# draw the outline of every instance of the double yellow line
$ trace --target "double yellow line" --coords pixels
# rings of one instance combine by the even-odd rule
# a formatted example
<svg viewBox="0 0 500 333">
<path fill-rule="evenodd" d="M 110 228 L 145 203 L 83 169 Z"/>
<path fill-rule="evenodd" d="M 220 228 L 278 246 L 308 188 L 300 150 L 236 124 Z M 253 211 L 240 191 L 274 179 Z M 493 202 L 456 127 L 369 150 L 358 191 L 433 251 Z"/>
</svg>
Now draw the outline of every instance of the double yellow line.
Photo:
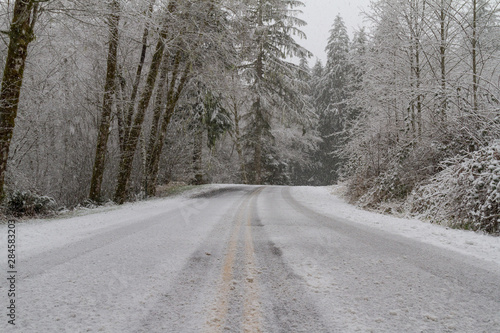
<svg viewBox="0 0 500 333">
<path fill-rule="evenodd" d="M 242 227 L 245 228 L 244 240 L 245 244 L 244 269 L 244 299 L 242 300 L 244 313 L 243 312 L 242 324 L 243 332 L 262 332 L 262 314 L 260 306 L 260 293 L 258 285 L 258 270 L 256 265 L 252 233 L 252 208 L 258 195 L 264 188 L 259 188 L 251 193 L 250 196 L 243 201 L 238 210 L 234 227 L 230 237 L 225 257 L 220 280 L 221 282 L 216 295 L 214 306 L 208 310 L 208 316 L 206 332 L 220 332 L 224 331 L 227 316 L 229 309 L 231 296 L 238 285 L 233 283 L 234 269 L 234 265 L 237 254 L 239 240 Z"/>
</svg>

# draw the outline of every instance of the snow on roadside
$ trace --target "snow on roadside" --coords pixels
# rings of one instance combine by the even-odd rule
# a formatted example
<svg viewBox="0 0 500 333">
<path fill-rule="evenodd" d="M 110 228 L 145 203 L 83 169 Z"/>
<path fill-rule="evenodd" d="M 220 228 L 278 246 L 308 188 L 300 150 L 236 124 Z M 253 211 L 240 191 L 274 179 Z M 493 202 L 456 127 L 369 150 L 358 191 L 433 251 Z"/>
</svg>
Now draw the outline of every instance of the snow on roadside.
<svg viewBox="0 0 500 333">
<path fill-rule="evenodd" d="M 137 221 L 137 216 L 146 219 L 176 209 L 181 206 L 193 196 L 209 192 L 228 185 L 204 185 L 168 198 L 157 198 L 145 201 L 126 203 L 121 206 L 107 206 L 75 212 L 76 216 L 64 216 L 48 219 L 32 219 L 17 223 L 17 244 L 22 244 L 22 254 L 27 257 L 55 248 L 64 246 L 98 234 L 107 229 L 111 229 Z M 7 224 L 0 224 L 0 234 L 6 235 Z M 0 266 L 4 268 L 7 261 L 6 256 L 0 256 Z M 0 249 L 2 253 L 6 253 L 6 244 L 2 243 Z"/>
<path fill-rule="evenodd" d="M 324 187 L 296 187 L 292 188 L 291 194 L 300 202 L 328 216 L 339 217 L 360 224 L 366 225 L 386 232 L 395 234 L 472 256 L 487 261 L 495 263 L 500 266 L 500 238 L 464 230 L 456 230 L 414 219 L 406 219 L 363 210 L 353 205 L 349 204 L 342 198 L 336 194 L 334 185 Z"/>
<path fill-rule="evenodd" d="M 343 218 L 359 224 L 367 225 L 383 231 L 403 236 L 466 254 L 492 262 L 500 266 L 500 238 L 462 230 L 456 230 L 414 219 L 404 219 L 363 210 L 348 203 L 334 193 L 334 186 L 326 187 L 291 187 L 291 193 L 296 199 L 306 205 L 314 207 L 317 211 L 329 216 Z M 104 207 L 90 210 L 79 216 L 50 219 L 37 219 L 25 221 L 18 224 L 18 242 L 22 242 L 23 256 L 30 256 L 48 250 L 66 245 L 100 233 L 106 229 L 111 229 L 133 222 L 135 217 L 139 215 L 145 219 L 179 208 L 189 201 L 191 197 L 196 196 L 226 187 L 237 185 L 209 185 L 198 187 L 173 197 L 130 203 L 119 206 Z M 0 233 L 6 235 L 6 224 L 0 224 Z M 0 262 L 2 266 L 6 261 L 5 256 L 0 256 Z M 2 242 L 2 248 L 6 245 Z"/>
</svg>

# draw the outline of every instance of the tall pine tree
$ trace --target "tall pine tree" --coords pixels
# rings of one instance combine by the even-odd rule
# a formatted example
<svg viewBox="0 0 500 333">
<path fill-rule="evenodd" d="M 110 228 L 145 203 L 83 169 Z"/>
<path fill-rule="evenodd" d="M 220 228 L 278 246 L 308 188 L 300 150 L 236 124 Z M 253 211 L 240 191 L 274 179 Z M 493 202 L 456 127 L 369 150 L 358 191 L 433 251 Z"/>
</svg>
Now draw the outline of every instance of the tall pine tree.
<svg viewBox="0 0 500 333">
<path fill-rule="evenodd" d="M 311 54 L 294 40 L 293 36 L 305 37 L 304 33 L 298 28 L 306 23 L 295 16 L 300 12 L 295 8 L 303 6 L 302 2 L 294 0 L 254 0 L 249 3 L 247 17 L 249 36 L 248 41 L 243 45 L 246 56 L 244 60 L 243 73 L 250 87 L 253 99 L 247 134 L 247 140 L 253 152 L 253 156 L 250 168 L 251 182 L 259 184 L 265 181 L 266 158 L 273 152 L 267 150 L 266 142 L 272 142 L 271 125 L 274 118 L 279 117 L 280 113 L 287 113 L 292 118 L 300 115 L 306 102 L 299 93 L 301 81 L 295 79 L 300 70 L 298 66 L 287 60 L 291 56 L 303 58 Z"/>
<path fill-rule="evenodd" d="M 351 68 L 349 60 L 349 38 L 345 24 L 341 16 L 337 15 L 335 19 L 331 30 L 326 49 L 327 55 L 327 62 L 322 72 L 321 78 L 317 84 L 317 92 L 315 96 L 315 102 L 320 121 L 318 130 L 323 141 L 320 144 L 316 156 L 318 163 L 313 182 L 315 184 L 330 184 L 336 181 L 338 177 L 338 172 L 342 162 L 336 153 L 345 141 L 345 135 L 344 131 L 348 117 L 348 113 L 347 100 L 349 96 L 349 89 L 350 85 L 349 80 Z M 312 72 L 320 72 L 321 69 L 318 64 Z"/>
</svg>

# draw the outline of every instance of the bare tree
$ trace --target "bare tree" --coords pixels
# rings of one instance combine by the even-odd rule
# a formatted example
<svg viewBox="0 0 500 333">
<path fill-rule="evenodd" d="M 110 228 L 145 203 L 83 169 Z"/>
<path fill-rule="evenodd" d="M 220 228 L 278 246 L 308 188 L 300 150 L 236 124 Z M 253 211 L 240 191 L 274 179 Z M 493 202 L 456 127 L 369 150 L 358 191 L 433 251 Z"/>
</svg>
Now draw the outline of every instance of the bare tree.
<svg viewBox="0 0 500 333">
<path fill-rule="evenodd" d="M 14 6 L 13 14 L 10 29 L 7 33 L 9 36 L 9 43 L 7 56 L 4 69 L 1 89 L 0 94 L 0 199 L 3 199 L 5 175 L 8 159 L 10 145 L 14 130 L 23 78 L 26 60 L 28 53 L 28 46 L 34 39 L 34 28 L 37 18 L 40 6 L 40 2 L 32 0 L 16 0 Z"/>
<path fill-rule="evenodd" d="M 173 59 L 173 67 L 172 72 L 169 78 L 166 70 L 170 62 L 168 56 L 164 61 L 157 94 L 157 99 L 154 108 L 154 116 L 151 127 L 149 142 L 147 153 L 146 172 L 146 194 L 151 196 L 156 194 L 156 184 L 158 176 L 160 158 L 163 148 L 168 126 L 182 92 L 186 84 L 191 68 L 191 63 L 187 60 L 181 70 L 182 51 L 178 48 Z M 167 88 L 165 87 L 168 78 L 170 83 Z"/>
<path fill-rule="evenodd" d="M 112 0 L 109 5 L 110 6 L 109 25 L 109 44 L 105 85 L 104 92 L 102 110 L 97 141 L 93 172 L 91 181 L 89 198 L 97 202 L 101 201 L 101 188 L 104 171 L 105 160 L 112 113 L 112 109 L 116 87 L 117 57 L 119 38 L 120 6 L 118 0 Z"/>
<path fill-rule="evenodd" d="M 166 41 L 168 32 L 168 15 L 161 29 L 150 66 L 145 85 L 143 89 L 142 94 L 137 107 L 137 111 L 133 119 L 129 132 L 125 134 L 125 143 L 121 154 L 118 178 L 114 198 L 115 202 L 121 204 L 126 200 L 128 193 L 128 184 L 132 170 L 134 156 L 142 129 L 142 125 L 151 99 L 164 54 Z M 173 13 L 176 8 L 176 1 L 171 1 L 168 6 L 167 15 Z"/>
</svg>

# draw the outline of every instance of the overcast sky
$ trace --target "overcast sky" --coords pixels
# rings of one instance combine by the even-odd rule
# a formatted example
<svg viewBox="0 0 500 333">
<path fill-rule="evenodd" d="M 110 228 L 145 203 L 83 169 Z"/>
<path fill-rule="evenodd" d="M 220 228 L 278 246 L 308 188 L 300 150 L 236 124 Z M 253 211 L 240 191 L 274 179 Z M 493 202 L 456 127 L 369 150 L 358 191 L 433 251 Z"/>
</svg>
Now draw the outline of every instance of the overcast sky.
<svg viewBox="0 0 500 333">
<path fill-rule="evenodd" d="M 354 1 L 348 0 L 302 0 L 306 5 L 300 9 L 304 12 L 300 17 L 309 24 L 301 29 L 307 34 L 307 40 L 302 40 L 298 42 L 315 55 L 309 61 L 311 68 L 319 57 L 324 65 L 326 60 L 326 55 L 324 51 L 329 33 L 335 17 L 338 13 L 341 15 L 348 29 L 350 37 L 352 37 L 352 31 L 368 24 L 363 23 L 363 17 L 359 14 L 363 9 L 367 10 L 369 6 L 370 0 L 358 0 Z"/>
</svg>

